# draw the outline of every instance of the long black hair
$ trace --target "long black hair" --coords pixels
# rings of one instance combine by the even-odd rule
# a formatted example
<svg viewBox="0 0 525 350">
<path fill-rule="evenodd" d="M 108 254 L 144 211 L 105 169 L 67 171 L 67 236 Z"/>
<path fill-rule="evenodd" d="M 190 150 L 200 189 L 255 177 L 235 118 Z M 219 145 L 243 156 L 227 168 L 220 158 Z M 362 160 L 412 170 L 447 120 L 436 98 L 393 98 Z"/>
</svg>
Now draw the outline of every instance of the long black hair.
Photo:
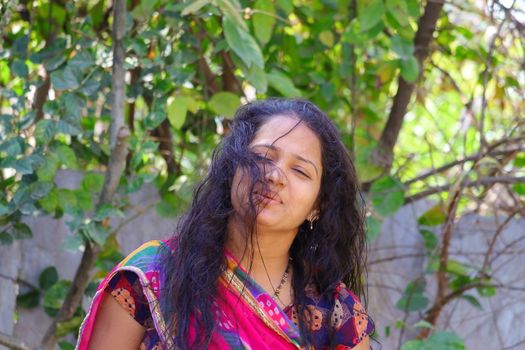
<svg viewBox="0 0 525 350">
<path fill-rule="evenodd" d="M 231 197 L 232 178 L 239 167 L 251 179 L 251 189 L 257 183 L 263 182 L 264 176 L 249 146 L 259 128 L 273 116 L 291 116 L 311 129 L 320 139 L 323 171 L 318 201 L 319 217 L 312 231 L 306 220 L 300 227 L 290 249 L 293 267 L 292 288 L 300 329 L 305 345 L 310 344 L 312 337 L 304 315 L 307 311 L 305 289 L 308 284 L 313 285 L 322 297 L 332 298 L 338 283 L 343 281 L 351 291 L 359 295 L 364 294 L 362 279 L 365 267 L 366 242 L 364 224 L 364 209 L 353 164 L 334 124 L 317 106 L 306 100 L 274 98 L 247 104 L 239 108 L 234 117 L 230 132 L 214 151 L 209 172 L 196 188 L 191 206 L 178 223 L 176 233 L 172 240 L 174 248 L 163 261 L 160 307 L 168 322 L 167 336 L 175 338 L 175 347 L 182 349 L 200 349 L 208 347 L 215 325 L 210 306 L 216 296 L 218 279 L 225 269 L 224 245 L 226 241 L 228 219 L 233 212 Z M 247 243 L 253 233 L 258 210 L 250 199 L 251 207 L 245 218 Z M 196 322 L 200 335 L 190 344 L 189 329 L 190 322 Z"/>
</svg>

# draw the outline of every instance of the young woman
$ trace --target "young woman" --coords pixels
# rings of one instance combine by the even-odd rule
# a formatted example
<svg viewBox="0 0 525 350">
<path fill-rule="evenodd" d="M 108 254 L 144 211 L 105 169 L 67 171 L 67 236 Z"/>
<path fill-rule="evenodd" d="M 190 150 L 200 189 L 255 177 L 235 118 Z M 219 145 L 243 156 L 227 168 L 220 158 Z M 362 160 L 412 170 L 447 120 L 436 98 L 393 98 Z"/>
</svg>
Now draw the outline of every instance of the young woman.
<svg viewBox="0 0 525 350">
<path fill-rule="evenodd" d="M 179 221 L 176 235 L 171 240 L 148 242 L 130 255 L 113 270 L 101 284 L 82 327 L 76 349 L 370 349 L 369 336 L 373 331 L 373 324 L 356 295 L 363 294 L 362 276 L 365 266 L 365 239 L 363 210 L 354 168 L 336 129 L 326 115 L 310 102 L 302 100 L 269 99 L 245 105 L 237 111 L 230 133 L 215 151 L 208 174 L 196 190 L 191 208 Z"/>
</svg>

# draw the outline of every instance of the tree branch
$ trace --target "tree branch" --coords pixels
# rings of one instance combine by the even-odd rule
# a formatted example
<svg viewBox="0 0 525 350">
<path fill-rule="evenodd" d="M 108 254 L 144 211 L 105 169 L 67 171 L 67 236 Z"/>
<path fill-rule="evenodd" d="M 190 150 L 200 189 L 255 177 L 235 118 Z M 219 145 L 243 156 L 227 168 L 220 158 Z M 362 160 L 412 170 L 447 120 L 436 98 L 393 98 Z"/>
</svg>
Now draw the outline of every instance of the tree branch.
<svg viewBox="0 0 525 350">
<path fill-rule="evenodd" d="M 222 74 L 223 90 L 231 92 L 237 94 L 242 91 L 241 87 L 237 79 L 234 74 L 235 66 L 228 52 L 223 50 L 221 51 L 222 63 Z"/>
<path fill-rule="evenodd" d="M 393 157 L 393 150 L 398 138 L 403 122 L 415 85 L 416 84 L 405 81 L 400 75 L 398 87 L 388 119 L 380 138 L 378 148 L 375 153 L 373 161 L 388 171 L 392 165 Z M 444 1 L 442 0 L 436 0 L 434 1 L 427 1 L 423 16 L 419 19 L 418 28 L 414 41 L 415 51 L 414 55 L 419 63 L 421 75 L 424 70 L 423 63 L 429 52 L 429 48 Z"/>
<path fill-rule="evenodd" d="M 524 141 L 525 137 L 519 137 L 512 139 L 506 139 L 496 142 L 489 146 L 487 150 L 478 152 L 462 159 L 459 159 L 434 169 L 429 170 L 418 176 L 412 179 L 405 182 L 404 185 L 408 186 L 418 181 L 421 181 L 429 177 L 446 171 L 456 166 L 461 165 L 465 163 L 478 160 L 487 156 L 495 157 L 497 156 L 511 154 L 516 152 L 525 151 L 525 146 L 520 146 L 503 150 L 497 150 L 495 149 L 501 145 L 517 142 L 518 143 Z"/>
<path fill-rule="evenodd" d="M 481 186 L 485 186 L 499 183 L 506 184 L 511 184 L 525 182 L 525 177 L 492 176 L 494 177 L 487 177 L 481 178 L 477 180 L 465 180 L 462 186 L 466 188 Z M 408 204 L 431 195 L 434 194 L 444 192 L 450 190 L 454 184 L 447 184 L 445 185 L 433 187 L 406 198 L 405 200 L 405 204 Z"/>
<path fill-rule="evenodd" d="M 488 84 L 489 78 L 489 74 L 491 70 L 491 61 L 494 53 L 495 45 L 496 41 L 499 37 L 507 16 L 499 23 L 496 32 L 490 42 L 487 54 L 485 61 L 485 68 L 483 72 L 482 88 L 481 105 L 481 109 L 479 125 L 479 130 L 481 145 L 484 147 L 488 147 L 484 132 L 485 126 L 485 120 L 487 104 L 486 97 L 486 92 Z M 511 6 L 511 8 L 515 5 L 516 0 L 514 0 Z"/>
<path fill-rule="evenodd" d="M 28 346 L 22 341 L 13 337 L 2 332 L 0 332 L 0 345 L 4 345 L 12 350 L 30 350 L 32 349 Z"/>
<path fill-rule="evenodd" d="M 125 32 L 126 0 L 115 0 L 113 10 L 113 63 L 112 86 L 112 108 L 111 113 L 112 119 L 110 127 L 110 146 L 111 150 L 110 159 L 105 175 L 105 180 L 98 203 L 97 208 L 105 204 L 110 203 L 117 189 L 125 164 L 127 152 L 127 140 L 129 136 L 129 128 L 125 125 L 124 114 L 125 92 L 125 75 L 124 64 L 125 52 L 123 42 Z M 90 274 L 101 248 L 97 243 L 88 241 L 79 266 L 64 302 L 46 333 L 42 342 L 43 349 L 50 350 L 54 349 L 58 340 L 56 334 L 57 324 L 70 319 L 80 304 L 85 290 L 90 280 Z"/>
<path fill-rule="evenodd" d="M 48 72 L 44 70 L 44 79 L 42 84 L 36 89 L 33 102 L 32 107 L 36 112 L 35 122 L 42 119 L 44 117 L 43 106 L 47 99 L 47 98 L 51 84 L 50 81 L 50 76 Z"/>
</svg>

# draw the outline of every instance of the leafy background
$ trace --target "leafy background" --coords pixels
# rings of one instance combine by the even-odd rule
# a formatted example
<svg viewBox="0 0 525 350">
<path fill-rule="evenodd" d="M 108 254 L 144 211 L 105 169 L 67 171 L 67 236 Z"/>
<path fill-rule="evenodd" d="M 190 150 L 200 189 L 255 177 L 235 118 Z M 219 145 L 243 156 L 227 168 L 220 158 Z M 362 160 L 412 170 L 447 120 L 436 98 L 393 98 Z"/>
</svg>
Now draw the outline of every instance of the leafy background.
<svg viewBox="0 0 525 350">
<path fill-rule="evenodd" d="M 42 269 L 38 283 L 22 290 L 17 299 L 18 308 L 43 308 L 54 322 L 42 341 L 47 348 L 71 349 L 67 335 L 75 333 L 86 310 L 79 305 L 84 291 L 91 294 L 98 278 L 123 256 L 114 237 L 120 228 L 113 221 L 130 211 L 129 196 L 150 184 L 158 190 L 157 215 L 174 218 L 190 203 L 191 189 L 206 169 L 213 148 L 228 131 L 229 121 L 237 107 L 245 102 L 270 96 L 303 97 L 315 102 L 335 121 L 356 164 L 369 209 L 368 226 L 370 243 L 381 234 L 381 223 L 406 204 L 428 198 L 435 204 L 417 220 L 426 251 L 425 275 L 409 283 L 396 307 L 419 318 L 415 325 L 397 323 L 396 333 L 408 327 L 417 329 L 417 337 L 400 345 L 401 349 L 460 349 L 465 347 L 460 336 L 435 327 L 442 308 L 453 299 L 464 298 L 476 307 L 479 298 L 491 298 L 501 286 L 494 284 L 489 257 L 497 253 L 488 244 L 482 264 L 467 265 L 449 255 L 454 224 L 469 213 L 499 217 L 502 224 L 488 238 L 495 243 L 503 226 L 524 215 L 525 184 L 524 69 L 525 5 L 519 1 L 315 0 L 202 0 L 177 2 L 164 0 L 49 0 L 1 1 L 0 90 L 0 243 L 8 246 L 18 239 L 32 240 L 32 231 L 25 219 L 39 215 L 65 219 L 71 233 L 61 245 L 69 250 L 84 251 L 83 264 L 73 281 L 61 279 L 54 266 Z M 76 170 L 84 177 L 77 188 L 62 188 L 56 185 L 57 171 Z M 27 345 L 5 335 L 0 342 L 17 349 Z M 435 297 L 425 293 L 425 279 L 436 280 Z M 116 21 L 124 34 L 119 38 Z M 378 330 L 379 337 L 391 331 Z M 119 89 L 118 78 L 126 85 Z M 120 46 L 123 56 L 114 50 Z"/>
</svg>

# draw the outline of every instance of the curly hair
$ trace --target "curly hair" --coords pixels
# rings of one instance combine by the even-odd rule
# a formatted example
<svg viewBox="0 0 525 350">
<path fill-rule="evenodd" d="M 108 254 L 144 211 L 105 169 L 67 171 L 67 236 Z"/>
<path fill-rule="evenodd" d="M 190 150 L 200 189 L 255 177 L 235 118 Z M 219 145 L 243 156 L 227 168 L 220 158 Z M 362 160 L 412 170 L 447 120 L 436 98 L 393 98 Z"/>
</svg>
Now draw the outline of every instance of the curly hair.
<svg viewBox="0 0 525 350">
<path fill-rule="evenodd" d="M 330 299 L 339 281 L 345 283 L 350 290 L 359 295 L 364 293 L 362 280 L 366 261 L 366 238 L 364 226 L 364 207 L 354 166 L 334 124 L 317 106 L 306 100 L 274 98 L 247 104 L 239 108 L 233 120 L 231 130 L 214 151 L 208 174 L 196 188 L 191 206 L 179 221 L 171 246 L 176 247 L 174 252 L 169 252 L 163 262 L 160 308 L 168 321 L 168 335 L 175 338 L 175 347 L 182 349 L 207 348 L 210 343 L 215 323 L 211 311 L 211 304 L 216 297 L 217 283 L 226 266 L 224 247 L 227 237 L 228 220 L 233 211 L 231 196 L 232 179 L 237 169 L 242 169 L 244 174 L 248 174 L 252 189 L 255 184 L 264 183 L 264 175 L 249 147 L 258 129 L 271 118 L 277 116 L 287 116 L 297 118 L 299 123 L 303 123 L 317 135 L 321 145 L 322 171 L 320 192 L 318 200 L 319 218 L 312 232 L 307 221 L 301 225 L 290 249 L 293 267 L 292 287 L 299 326 L 305 345 L 309 345 L 312 339 L 304 313 L 309 312 L 306 303 L 305 287 L 309 284 L 314 286 L 322 297 Z M 250 197 L 250 209 L 244 218 L 246 239 L 253 239 L 257 209 Z M 199 327 L 201 336 L 190 343 L 189 330 L 190 320 Z"/>
</svg>

